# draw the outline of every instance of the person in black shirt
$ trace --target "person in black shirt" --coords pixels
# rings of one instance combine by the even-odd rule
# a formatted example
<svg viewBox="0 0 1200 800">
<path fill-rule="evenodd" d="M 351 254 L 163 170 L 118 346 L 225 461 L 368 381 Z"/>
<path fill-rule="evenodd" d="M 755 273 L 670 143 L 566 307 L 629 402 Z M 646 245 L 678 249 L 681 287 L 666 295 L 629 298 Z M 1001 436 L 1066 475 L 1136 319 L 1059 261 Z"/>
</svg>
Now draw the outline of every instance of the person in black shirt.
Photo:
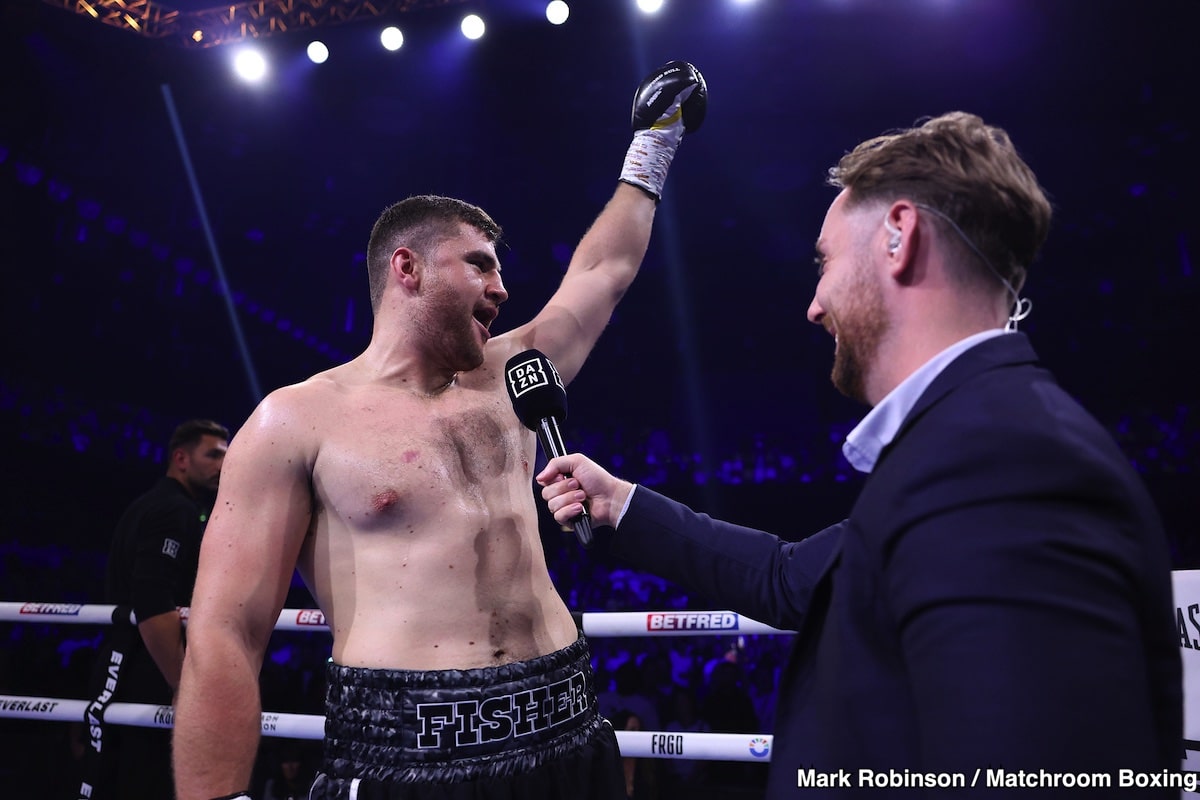
<svg viewBox="0 0 1200 800">
<path fill-rule="evenodd" d="M 189 606 L 197 569 L 200 541 L 212 506 L 229 438 L 229 429 L 213 421 L 197 419 L 182 423 L 171 436 L 167 473 L 127 508 L 117 524 L 110 552 L 106 578 L 106 602 L 118 605 L 117 616 L 131 608 L 137 627 L 115 621 L 96 657 L 85 720 L 87 731 L 84 771 L 78 797 L 93 800 L 108 798 L 173 798 L 169 729 L 104 724 L 104 711 L 112 701 L 170 705 L 178 685 L 184 653 L 184 630 L 179 608 Z"/>
</svg>

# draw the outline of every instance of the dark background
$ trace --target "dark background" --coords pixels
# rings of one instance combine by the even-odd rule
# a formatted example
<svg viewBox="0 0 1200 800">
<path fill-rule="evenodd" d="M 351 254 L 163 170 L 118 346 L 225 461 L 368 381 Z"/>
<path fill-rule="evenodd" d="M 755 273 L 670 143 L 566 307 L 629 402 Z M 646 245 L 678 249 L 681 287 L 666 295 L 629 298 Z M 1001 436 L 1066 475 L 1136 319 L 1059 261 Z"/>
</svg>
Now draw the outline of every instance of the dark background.
<svg viewBox="0 0 1200 800">
<path fill-rule="evenodd" d="M 858 484 L 838 446 L 865 410 L 839 397 L 827 381 L 833 343 L 804 317 L 814 287 L 813 244 L 834 191 L 822 185 L 826 169 L 859 140 L 951 109 L 969 110 L 1008 130 L 1055 202 L 1055 227 L 1026 287 L 1035 311 L 1022 326 L 1063 384 L 1113 432 L 1144 476 L 1166 519 L 1177 568 L 1200 566 L 1197 514 L 1198 285 L 1197 6 L 1194 2 L 1049 0 L 673 0 L 653 19 L 616 0 L 575 3 L 567 25 L 549 26 L 538 2 L 507 0 L 432 8 L 320 30 L 333 55 L 325 65 L 308 64 L 302 50 L 315 33 L 295 30 L 258 41 L 275 63 L 272 78 L 256 87 L 237 82 L 227 65 L 234 46 L 204 49 L 138 36 L 36 0 L 6 0 L 0 12 L 0 341 L 0 434 L 7 465 L 0 495 L 0 600 L 98 602 L 107 541 L 121 509 L 165 469 L 162 450 L 173 426 L 189 416 L 213 417 L 236 429 L 263 394 L 354 356 L 370 337 L 364 254 L 369 227 L 383 207 L 412 193 L 445 193 L 482 205 L 506 228 L 505 281 L 511 294 L 494 331 L 526 321 L 554 291 L 574 245 L 612 191 L 625 151 L 632 91 L 647 70 L 670 59 L 689 59 L 706 75 L 711 101 L 704 129 L 685 139 L 670 176 L 643 271 L 571 392 L 567 444 L 713 513 L 797 538 L 842 517 Z M 614 605 L 586 581 L 608 579 L 579 565 L 573 542 L 546 533 L 555 576 L 579 579 L 574 607 Z M 181 152 L 182 135 L 232 297 L 227 304 Z M 488 16 L 488 35 L 473 44 L 458 35 L 457 21 L 470 7 Z M 384 20 L 401 25 L 407 41 L 395 54 L 381 50 L 376 35 Z M 8 664 L 9 684 L 36 694 L 35 667 Z M 10 653 L 29 633 L 4 626 Z"/>
</svg>

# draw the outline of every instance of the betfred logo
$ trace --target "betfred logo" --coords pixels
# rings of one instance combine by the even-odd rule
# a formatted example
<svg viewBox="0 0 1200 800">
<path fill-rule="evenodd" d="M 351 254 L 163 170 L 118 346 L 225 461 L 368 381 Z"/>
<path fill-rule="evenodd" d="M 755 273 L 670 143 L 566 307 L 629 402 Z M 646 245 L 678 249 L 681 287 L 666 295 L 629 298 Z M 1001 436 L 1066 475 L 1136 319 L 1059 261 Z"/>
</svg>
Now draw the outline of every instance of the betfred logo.
<svg viewBox="0 0 1200 800">
<path fill-rule="evenodd" d="M 738 615 L 731 612 L 657 612 L 647 614 L 647 631 L 690 631 L 713 630 L 736 630 L 738 626 Z"/>
<path fill-rule="evenodd" d="M 322 612 L 317 609 L 302 609 L 297 612 L 296 621 L 296 625 L 317 626 L 325 626 L 325 619 Z"/>
<path fill-rule="evenodd" d="M 79 604 L 26 602 L 22 605 L 19 612 L 21 614 L 61 615 L 68 616 L 77 616 L 83 607 Z"/>
</svg>

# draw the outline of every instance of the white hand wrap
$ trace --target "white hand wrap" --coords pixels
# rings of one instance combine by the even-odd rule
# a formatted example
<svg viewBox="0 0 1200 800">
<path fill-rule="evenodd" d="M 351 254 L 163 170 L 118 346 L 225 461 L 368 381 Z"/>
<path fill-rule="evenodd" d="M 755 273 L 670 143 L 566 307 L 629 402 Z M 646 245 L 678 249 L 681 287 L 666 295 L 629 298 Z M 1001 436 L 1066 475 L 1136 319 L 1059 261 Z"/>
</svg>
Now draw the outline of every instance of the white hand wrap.
<svg viewBox="0 0 1200 800">
<path fill-rule="evenodd" d="M 681 108 L 682 103 L 696 88 L 692 86 L 684 90 L 651 128 L 636 131 L 626 154 L 620 180 L 643 189 L 657 200 L 661 199 L 663 188 L 670 165 L 684 133 Z"/>
</svg>

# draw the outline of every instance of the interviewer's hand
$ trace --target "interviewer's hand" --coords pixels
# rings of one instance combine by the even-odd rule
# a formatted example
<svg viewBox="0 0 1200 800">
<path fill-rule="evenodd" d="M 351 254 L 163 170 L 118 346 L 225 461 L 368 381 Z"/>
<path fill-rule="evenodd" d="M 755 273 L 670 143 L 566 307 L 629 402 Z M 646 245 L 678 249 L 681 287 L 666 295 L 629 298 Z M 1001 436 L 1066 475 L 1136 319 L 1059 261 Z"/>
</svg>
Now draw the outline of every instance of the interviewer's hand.
<svg viewBox="0 0 1200 800">
<path fill-rule="evenodd" d="M 585 456 L 578 454 L 567 454 L 550 460 L 545 467 L 534 479 L 543 486 L 542 495 L 555 519 L 561 525 L 568 525 L 582 513 L 585 500 L 594 524 L 615 527 L 617 519 L 634 485 L 615 477 Z"/>
</svg>

